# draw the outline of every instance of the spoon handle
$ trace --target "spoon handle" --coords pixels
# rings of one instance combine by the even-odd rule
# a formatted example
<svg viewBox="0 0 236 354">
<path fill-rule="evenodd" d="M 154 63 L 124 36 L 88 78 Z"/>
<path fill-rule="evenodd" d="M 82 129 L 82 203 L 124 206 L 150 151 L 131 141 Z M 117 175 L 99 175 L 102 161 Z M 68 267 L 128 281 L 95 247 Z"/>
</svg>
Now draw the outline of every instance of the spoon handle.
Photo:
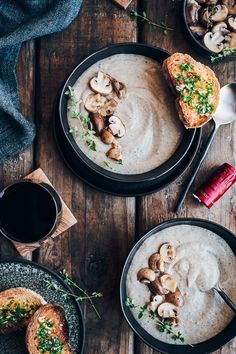
<svg viewBox="0 0 236 354">
<path fill-rule="evenodd" d="M 176 205 L 174 212 L 177 213 L 179 212 L 185 199 L 188 192 L 193 183 L 198 172 L 207 154 L 211 144 L 216 134 L 219 127 L 219 125 L 217 125 L 214 121 L 214 127 L 210 135 L 202 152 L 201 156 L 196 163 L 192 172 L 191 178 L 189 180 L 187 184 L 184 188 Z"/>
<path fill-rule="evenodd" d="M 236 305 L 228 296 L 221 288 L 218 288 L 214 287 L 213 289 L 218 292 L 218 294 L 222 297 L 225 302 L 234 312 L 236 315 Z"/>
</svg>

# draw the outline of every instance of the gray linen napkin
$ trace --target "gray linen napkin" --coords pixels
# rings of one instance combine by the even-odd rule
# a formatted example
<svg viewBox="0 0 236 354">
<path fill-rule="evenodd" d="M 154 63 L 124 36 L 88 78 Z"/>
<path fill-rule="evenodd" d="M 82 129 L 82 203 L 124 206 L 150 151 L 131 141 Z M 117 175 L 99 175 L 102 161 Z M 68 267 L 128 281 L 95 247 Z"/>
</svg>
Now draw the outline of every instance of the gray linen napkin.
<svg viewBox="0 0 236 354">
<path fill-rule="evenodd" d="M 19 111 L 19 101 L 15 68 L 20 48 L 22 42 L 51 33 L 60 31 L 69 25 L 79 12 L 82 0 L 0 0 L 0 164 L 19 153 L 32 143 L 35 135 L 35 126 L 24 118 Z"/>
</svg>

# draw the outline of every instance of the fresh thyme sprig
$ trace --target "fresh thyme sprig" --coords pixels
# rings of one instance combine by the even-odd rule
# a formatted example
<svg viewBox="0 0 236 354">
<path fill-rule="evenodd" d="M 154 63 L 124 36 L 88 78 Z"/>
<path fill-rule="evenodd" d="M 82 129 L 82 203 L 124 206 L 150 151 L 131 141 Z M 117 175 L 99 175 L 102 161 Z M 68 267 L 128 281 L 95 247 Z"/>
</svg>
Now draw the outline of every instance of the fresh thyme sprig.
<svg viewBox="0 0 236 354">
<path fill-rule="evenodd" d="M 163 30 L 165 35 L 167 35 L 169 31 L 173 31 L 173 28 L 168 27 L 166 24 L 162 22 L 163 23 L 159 24 L 155 22 L 147 17 L 147 14 L 144 10 L 141 14 L 133 10 L 132 12 L 131 10 L 130 16 L 133 18 L 140 18 L 142 22 L 147 22 L 148 24 Z"/>
<path fill-rule="evenodd" d="M 145 315 L 156 322 L 158 326 L 158 330 L 162 333 L 166 332 L 167 333 L 172 335 L 171 338 L 175 341 L 180 340 L 178 341 L 184 342 L 184 337 L 183 337 L 181 332 L 179 331 L 177 332 L 173 330 L 173 324 L 163 319 L 160 319 L 155 312 L 151 311 L 148 311 L 148 305 L 146 304 L 142 306 L 136 305 L 132 299 L 128 297 L 125 301 L 125 305 L 129 307 L 130 308 L 137 308 L 139 309 L 138 318 L 140 319 Z"/>
<path fill-rule="evenodd" d="M 103 294 L 99 292 L 93 292 L 89 294 L 73 281 L 69 276 L 65 269 L 63 269 L 63 270 L 59 272 L 59 274 L 62 278 L 68 285 L 72 286 L 78 290 L 79 290 L 80 294 L 81 295 L 76 295 L 59 287 L 55 282 L 49 280 L 45 280 L 45 284 L 48 289 L 53 289 L 53 290 L 61 292 L 63 297 L 65 298 L 72 297 L 77 301 L 79 301 L 88 300 L 91 306 L 91 307 L 95 312 L 98 318 L 101 319 L 101 317 L 92 299 L 96 298 L 100 298 L 104 295 Z"/>
<path fill-rule="evenodd" d="M 70 98 L 71 102 L 69 107 L 71 110 L 71 118 L 74 119 L 80 119 L 82 126 L 86 131 L 82 134 L 80 136 L 81 139 L 85 141 L 87 145 L 92 151 L 96 151 L 96 144 L 94 139 L 95 131 L 89 129 L 90 119 L 87 115 L 87 117 L 82 114 L 82 113 L 78 111 L 77 106 L 78 102 L 75 98 L 75 89 L 70 86 L 68 86 L 68 90 L 64 93 Z M 69 129 L 69 133 L 71 133 L 78 137 L 80 133 L 78 127 L 70 127 Z"/>
<path fill-rule="evenodd" d="M 214 63 L 221 61 L 221 60 L 230 55 L 236 55 L 236 48 L 224 48 L 220 53 L 216 55 L 212 55 L 211 58 L 211 62 Z"/>
</svg>

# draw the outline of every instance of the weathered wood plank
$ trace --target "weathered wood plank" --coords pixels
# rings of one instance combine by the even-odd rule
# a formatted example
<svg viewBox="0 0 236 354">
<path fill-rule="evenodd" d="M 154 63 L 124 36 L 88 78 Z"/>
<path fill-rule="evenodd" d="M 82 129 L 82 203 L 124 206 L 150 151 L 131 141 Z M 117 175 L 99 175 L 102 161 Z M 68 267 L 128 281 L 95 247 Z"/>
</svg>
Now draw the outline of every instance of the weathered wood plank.
<svg viewBox="0 0 236 354">
<path fill-rule="evenodd" d="M 19 86 L 19 93 L 21 105 L 21 111 L 25 117 L 31 121 L 34 121 L 34 84 L 35 62 L 35 50 L 34 41 L 30 41 L 22 45 L 22 47 L 17 67 L 17 75 Z M 28 174 L 33 168 L 33 145 L 19 155 L 0 166 L 0 189 L 7 185 L 14 182 Z M 0 240 L 0 254 L 1 258 L 6 257 L 13 257 L 18 255 L 14 248 L 5 238 L 1 237 Z"/>
<path fill-rule="evenodd" d="M 143 0 L 141 3 L 142 10 L 146 11 L 148 16 L 152 19 L 158 22 L 164 22 L 175 30 L 167 36 L 160 31 L 146 24 L 142 25 L 140 31 L 140 40 L 145 43 L 151 44 L 165 49 L 171 53 L 178 51 L 191 54 L 195 58 L 209 65 L 209 61 L 202 58 L 194 51 L 185 36 L 180 19 L 180 9 L 182 5 L 182 1 L 177 1 L 173 2 L 172 0 L 165 1 L 164 7 L 161 0 L 152 1 L 148 0 Z M 137 207 L 138 229 L 138 234 L 140 235 L 160 222 L 176 217 L 173 211 L 176 201 L 190 171 L 186 171 L 182 177 L 160 192 L 143 198 L 138 198 Z M 182 217 L 198 217 L 214 221 L 219 223 L 235 232 L 236 228 L 235 218 L 236 214 L 235 209 L 235 188 L 229 191 L 210 211 L 195 201 L 190 192 L 187 198 L 186 202 L 179 216 Z M 224 127 L 219 131 L 192 189 L 201 184 L 212 171 L 213 168 L 220 165 L 225 162 L 235 165 L 235 158 L 236 156 L 235 145 L 232 138 L 236 136 L 236 124 Z M 221 63 L 215 66 L 214 69 L 222 85 L 236 80 L 236 67 L 235 63 Z M 154 352 L 141 342 L 137 340 L 135 344 L 136 349 L 135 354 L 150 354 Z M 233 341 L 216 353 L 222 353 L 233 354 L 236 341 Z M 210 128 L 206 128 L 204 135 L 208 134 Z"/>
<path fill-rule="evenodd" d="M 35 255 L 35 259 L 56 269 L 65 267 L 74 277 L 90 291 L 100 291 L 104 292 L 104 298 L 96 302 L 103 320 L 98 320 L 93 312 L 89 308 L 84 308 L 87 328 L 86 353 L 132 353 L 133 341 L 131 331 L 128 329 L 119 307 L 119 280 L 121 270 L 134 236 L 134 226 L 135 200 L 131 198 L 121 198 L 109 196 L 98 192 L 87 186 L 74 177 L 64 164 L 57 151 L 53 137 L 52 126 L 52 109 L 56 94 L 62 83 L 71 71 L 82 59 L 95 50 L 113 42 L 136 41 L 136 25 L 125 12 L 108 0 L 102 2 L 94 0 L 85 0 L 80 15 L 67 30 L 62 33 L 41 39 L 38 44 L 37 93 L 37 119 L 39 127 L 37 143 L 36 164 L 42 168 L 73 212 L 78 221 L 77 225 L 55 241 L 54 245 L 47 249 L 43 248 Z"/>
</svg>

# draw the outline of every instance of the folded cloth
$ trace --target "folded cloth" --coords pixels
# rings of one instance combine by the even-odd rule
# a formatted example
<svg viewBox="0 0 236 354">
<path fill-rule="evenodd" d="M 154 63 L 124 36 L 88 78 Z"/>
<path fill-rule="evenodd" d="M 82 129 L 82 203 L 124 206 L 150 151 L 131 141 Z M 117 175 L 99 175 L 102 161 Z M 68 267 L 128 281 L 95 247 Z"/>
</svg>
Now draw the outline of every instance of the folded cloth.
<svg viewBox="0 0 236 354">
<path fill-rule="evenodd" d="M 60 31 L 69 25 L 79 12 L 82 0 L 1 0 L 0 3 L 0 164 L 19 153 L 32 143 L 35 135 L 35 125 L 25 119 L 19 111 L 19 101 L 15 68 L 22 42 L 51 33 Z"/>
</svg>

